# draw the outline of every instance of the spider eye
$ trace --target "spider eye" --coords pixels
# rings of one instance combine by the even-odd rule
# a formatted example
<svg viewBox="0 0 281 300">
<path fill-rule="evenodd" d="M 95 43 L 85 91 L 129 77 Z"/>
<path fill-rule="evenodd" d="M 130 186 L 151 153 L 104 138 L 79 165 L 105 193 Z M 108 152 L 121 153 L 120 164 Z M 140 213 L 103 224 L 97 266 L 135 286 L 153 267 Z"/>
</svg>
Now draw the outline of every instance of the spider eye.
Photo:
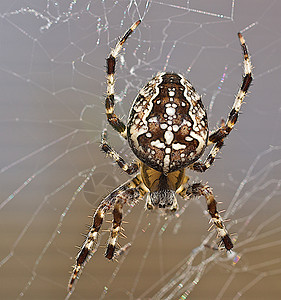
<svg viewBox="0 0 281 300">
<path fill-rule="evenodd" d="M 175 191 L 163 189 L 161 189 L 156 191 L 148 193 L 147 205 L 147 209 L 151 210 L 152 209 L 159 208 L 168 209 L 174 212 L 177 208 L 177 202 L 175 194 Z"/>
</svg>

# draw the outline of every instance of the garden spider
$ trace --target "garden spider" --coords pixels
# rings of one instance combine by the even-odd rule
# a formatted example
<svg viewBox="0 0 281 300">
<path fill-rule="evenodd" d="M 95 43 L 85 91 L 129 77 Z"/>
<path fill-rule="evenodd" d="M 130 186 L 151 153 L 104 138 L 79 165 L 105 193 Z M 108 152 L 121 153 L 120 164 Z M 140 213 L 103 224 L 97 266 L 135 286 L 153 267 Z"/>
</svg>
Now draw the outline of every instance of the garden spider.
<svg viewBox="0 0 281 300">
<path fill-rule="evenodd" d="M 216 207 L 216 202 L 211 188 L 207 185 L 200 183 L 187 184 L 189 178 L 185 173 L 186 168 L 203 173 L 211 166 L 223 143 L 237 121 L 239 111 L 252 80 L 252 68 L 244 38 L 238 33 L 244 57 L 244 70 L 243 81 L 226 122 L 222 121 L 220 127 L 209 134 L 206 111 L 200 97 L 191 84 L 183 75 L 174 73 L 160 72 L 141 89 L 134 101 L 130 111 L 127 126 L 118 118 L 114 111 L 114 93 L 115 79 L 114 79 L 116 59 L 126 40 L 142 21 L 139 20 L 133 24 L 120 40 L 107 58 L 107 93 L 105 103 L 106 113 L 109 124 L 124 138 L 128 140 L 128 144 L 139 161 L 128 164 L 107 142 L 106 130 L 102 133 L 101 148 L 108 156 L 112 157 L 123 171 L 130 175 L 137 173 L 137 175 L 117 188 L 102 200 L 94 214 L 93 221 L 85 241 L 76 258 L 76 262 L 68 286 L 70 293 L 73 288 L 74 283 L 81 273 L 83 268 L 95 251 L 94 247 L 106 212 L 112 208 L 113 220 L 105 256 L 110 261 L 114 256 L 116 242 L 121 226 L 123 205 L 127 203 L 132 204 L 146 196 L 146 208 L 150 210 L 155 209 L 161 209 L 167 212 L 173 212 L 177 210 L 176 194 L 187 200 L 193 197 L 205 196 L 208 211 L 226 250 L 230 250 L 234 247 Z M 204 162 L 198 161 L 208 145 L 214 145 Z"/>
</svg>

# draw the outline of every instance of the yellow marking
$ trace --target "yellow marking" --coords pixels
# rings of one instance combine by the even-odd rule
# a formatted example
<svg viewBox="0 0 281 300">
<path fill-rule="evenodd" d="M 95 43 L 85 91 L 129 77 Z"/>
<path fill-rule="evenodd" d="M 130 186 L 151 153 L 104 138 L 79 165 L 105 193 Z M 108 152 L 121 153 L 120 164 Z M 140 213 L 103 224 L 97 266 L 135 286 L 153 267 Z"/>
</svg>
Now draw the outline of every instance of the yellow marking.
<svg viewBox="0 0 281 300">
<path fill-rule="evenodd" d="M 179 187 L 187 182 L 188 178 L 188 176 L 185 176 L 185 169 L 183 169 L 173 172 L 167 174 L 168 179 L 168 183 L 171 190 L 178 190 Z"/>
<path fill-rule="evenodd" d="M 106 109 L 106 114 L 108 115 L 109 114 L 113 114 L 114 112 L 114 107 L 112 106 Z"/>
<path fill-rule="evenodd" d="M 141 164 L 141 177 L 145 185 L 150 191 L 154 191 L 158 190 L 159 179 L 162 173 L 155 170 L 142 163 Z"/>
<path fill-rule="evenodd" d="M 124 128 L 126 129 L 122 132 L 120 132 L 120 135 L 125 139 L 127 139 L 127 128 Z"/>
<path fill-rule="evenodd" d="M 153 192 L 158 190 L 160 182 L 160 177 L 164 174 L 158 171 L 157 171 L 142 163 L 141 164 L 140 166 L 141 170 L 141 177 L 145 186 L 146 186 L 149 191 Z M 188 180 L 188 178 L 185 174 L 185 169 L 182 169 L 177 171 L 169 173 L 166 175 L 167 179 L 168 188 L 173 191 L 179 190 L 177 189 Z"/>
</svg>

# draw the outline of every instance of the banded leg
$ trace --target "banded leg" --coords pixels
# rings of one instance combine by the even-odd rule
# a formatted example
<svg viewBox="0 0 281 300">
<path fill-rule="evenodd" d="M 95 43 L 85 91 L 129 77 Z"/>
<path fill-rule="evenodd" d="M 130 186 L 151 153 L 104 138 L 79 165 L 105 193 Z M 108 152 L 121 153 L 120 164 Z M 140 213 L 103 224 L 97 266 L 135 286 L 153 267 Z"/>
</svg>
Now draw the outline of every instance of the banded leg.
<svg viewBox="0 0 281 300">
<path fill-rule="evenodd" d="M 121 229 L 122 218 L 123 212 L 123 205 L 127 203 L 127 202 L 134 203 L 145 196 L 146 192 L 143 184 L 140 179 L 140 175 L 139 174 L 128 183 L 128 188 L 123 192 L 119 193 L 115 200 L 114 207 L 112 212 L 113 216 L 112 226 L 110 231 L 110 235 L 108 241 L 107 248 L 105 253 L 105 257 L 110 260 L 114 257 L 116 247 L 116 243 L 118 235 Z"/>
<path fill-rule="evenodd" d="M 121 50 L 123 45 L 132 33 L 137 27 L 141 21 L 139 20 L 132 25 L 117 44 L 110 54 L 106 60 L 107 70 L 107 94 L 105 102 L 106 113 L 108 121 L 112 127 L 116 130 L 125 138 L 127 137 L 125 124 L 120 120 L 114 112 L 114 87 L 115 81 L 114 76 L 115 72 L 116 58 Z"/>
<path fill-rule="evenodd" d="M 123 204 L 129 201 L 132 202 L 139 200 L 146 192 L 141 183 L 139 174 L 136 177 L 122 185 L 109 194 L 100 204 L 96 210 L 93 217 L 93 222 L 90 228 L 86 238 L 81 249 L 76 258 L 76 262 L 72 273 L 69 281 L 68 288 L 69 292 L 71 292 L 75 283 L 81 274 L 83 269 L 88 261 L 90 260 L 96 250 L 94 247 L 97 241 L 98 237 L 98 233 L 102 225 L 105 213 L 113 207 L 113 217 L 114 215 L 113 225 L 117 225 L 115 227 L 114 235 L 111 234 L 108 245 L 108 248 L 106 252 L 106 258 L 111 259 L 114 254 L 115 244 L 120 227 L 121 223 L 122 215 L 118 215 L 118 207 L 119 205 L 123 206 Z"/>
<path fill-rule="evenodd" d="M 212 219 L 212 221 L 216 228 L 217 232 L 221 239 L 224 244 L 224 245 L 227 250 L 231 250 L 233 247 L 233 245 L 229 235 L 224 225 L 223 220 L 219 214 L 216 205 L 217 203 L 214 197 L 212 190 L 208 185 L 204 185 L 200 183 L 195 183 L 180 191 L 179 193 L 185 200 L 189 199 L 193 197 L 197 197 L 204 196 L 206 200 L 208 211 Z"/>
<path fill-rule="evenodd" d="M 116 246 L 115 246 L 119 232 L 120 232 L 122 219 L 123 209 L 123 201 L 117 201 L 115 204 L 113 211 L 113 217 L 112 226 L 109 239 L 108 242 L 107 248 L 105 253 L 105 257 L 110 260 L 112 259 L 115 252 L 115 250 Z"/>
<path fill-rule="evenodd" d="M 235 100 L 226 122 L 225 123 L 223 119 L 219 128 L 210 134 L 208 142 L 211 144 L 214 144 L 209 154 L 204 162 L 196 162 L 192 165 L 190 167 L 191 170 L 202 172 L 206 171 L 212 164 L 214 161 L 216 156 L 222 147 L 225 139 L 231 131 L 236 123 L 238 118 L 240 108 L 249 88 L 252 81 L 252 67 L 247 48 L 245 41 L 241 33 L 237 33 L 239 38 L 243 52 L 244 58 L 244 68 L 243 81 L 241 86 L 235 98 Z"/>
<path fill-rule="evenodd" d="M 103 201 L 99 206 L 94 215 L 93 219 L 93 223 L 89 231 L 86 239 L 81 249 L 76 258 L 76 262 L 74 267 L 69 281 L 68 288 L 69 292 L 71 292 L 76 280 L 78 280 L 86 263 L 90 260 L 95 251 L 94 250 L 94 246 L 96 242 L 98 237 L 98 233 L 101 227 L 104 217 L 105 213 L 108 209 L 107 204 Z"/>
<path fill-rule="evenodd" d="M 108 156 L 112 157 L 121 169 L 130 175 L 131 175 L 137 172 L 139 168 L 139 164 L 135 163 L 127 164 L 123 158 L 108 144 L 107 139 L 107 131 L 108 130 L 104 129 L 102 134 L 101 143 L 101 150 L 107 154 Z"/>
</svg>

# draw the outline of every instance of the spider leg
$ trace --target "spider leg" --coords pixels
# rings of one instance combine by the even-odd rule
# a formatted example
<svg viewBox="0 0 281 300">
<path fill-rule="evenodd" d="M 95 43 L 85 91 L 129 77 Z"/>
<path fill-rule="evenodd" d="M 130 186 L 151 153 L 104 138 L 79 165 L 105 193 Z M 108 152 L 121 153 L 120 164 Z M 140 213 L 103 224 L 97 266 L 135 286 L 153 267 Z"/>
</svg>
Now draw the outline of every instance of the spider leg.
<svg viewBox="0 0 281 300">
<path fill-rule="evenodd" d="M 107 67 L 106 72 L 107 70 L 107 94 L 105 102 L 106 113 L 108 121 L 112 127 L 116 130 L 125 138 L 127 137 L 125 124 L 120 120 L 114 112 L 114 91 L 115 81 L 114 77 L 115 73 L 116 58 L 121 50 L 123 45 L 132 33 L 137 27 L 141 21 L 139 20 L 132 25 L 123 36 L 112 50 L 110 54 L 106 60 Z"/>
<path fill-rule="evenodd" d="M 123 211 L 123 205 L 128 202 L 133 203 L 144 197 L 146 193 L 146 189 L 143 183 L 142 183 L 140 175 L 135 176 L 129 183 L 131 187 L 126 190 L 117 197 L 115 202 L 113 212 L 112 210 L 113 218 L 112 225 L 106 251 L 105 253 L 105 257 L 110 260 L 114 257 L 115 251 L 117 238 L 121 228 L 122 217 Z"/>
<path fill-rule="evenodd" d="M 139 168 L 139 164 L 132 162 L 134 163 L 127 164 L 123 158 L 108 144 L 107 139 L 107 131 L 105 128 L 102 133 L 101 144 L 101 150 L 107 154 L 109 156 L 115 160 L 115 161 L 121 169 L 130 175 L 131 175 L 137 172 Z"/>
<path fill-rule="evenodd" d="M 208 144 L 214 144 L 209 154 L 204 162 L 196 162 L 192 165 L 189 168 L 195 171 L 202 172 L 206 171 L 210 167 L 214 161 L 216 156 L 222 147 L 225 139 L 231 131 L 236 123 L 238 118 L 240 108 L 249 88 L 252 81 L 252 67 L 247 48 L 245 41 L 241 33 L 238 33 L 244 57 L 244 68 L 243 81 L 241 86 L 235 98 L 235 100 L 226 122 L 223 119 L 220 127 L 209 135 Z"/>
<path fill-rule="evenodd" d="M 123 208 L 123 203 L 121 202 L 125 201 L 123 202 L 127 201 L 124 199 L 123 201 L 121 201 L 119 200 L 115 203 L 113 211 L 113 217 L 112 226 L 109 239 L 108 242 L 107 249 L 105 255 L 106 258 L 111 260 L 115 251 L 115 246 L 119 231 L 120 231 L 121 227 L 122 218 Z"/>
<path fill-rule="evenodd" d="M 217 232 L 221 239 L 224 244 L 224 245 L 227 250 L 232 250 L 233 246 L 232 242 L 223 222 L 223 220 L 219 214 L 217 210 L 216 204 L 217 204 L 216 200 L 214 199 L 214 195 L 211 188 L 207 185 L 203 185 L 202 183 L 195 183 L 193 184 L 188 186 L 188 187 L 180 189 L 178 192 L 180 196 L 181 196 L 185 199 L 183 200 L 188 200 L 192 198 L 193 197 L 197 197 L 204 196 L 206 200 L 208 211 L 212 219 L 212 221 L 216 228 Z"/>
<path fill-rule="evenodd" d="M 96 210 L 93 217 L 93 222 L 91 226 L 87 235 L 86 239 L 83 244 L 80 251 L 77 256 L 75 265 L 69 281 L 68 288 L 69 292 L 71 292 L 75 283 L 81 274 L 84 267 L 96 251 L 95 246 L 98 239 L 98 233 L 102 225 L 105 213 L 113 207 L 113 222 L 110 236 L 107 248 L 106 255 L 107 259 L 112 259 L 114 252 L 118 233 L 120 229 L 122 218 L 122 209 L 123 205 L 127 202 L 135 202 L 145 195 L 146 191 L 140 178 L 140 175 L 138 175 L 131 180 L 130 180 L 113 191 L 110 194 L 104 198 Z"/>
</svg>

